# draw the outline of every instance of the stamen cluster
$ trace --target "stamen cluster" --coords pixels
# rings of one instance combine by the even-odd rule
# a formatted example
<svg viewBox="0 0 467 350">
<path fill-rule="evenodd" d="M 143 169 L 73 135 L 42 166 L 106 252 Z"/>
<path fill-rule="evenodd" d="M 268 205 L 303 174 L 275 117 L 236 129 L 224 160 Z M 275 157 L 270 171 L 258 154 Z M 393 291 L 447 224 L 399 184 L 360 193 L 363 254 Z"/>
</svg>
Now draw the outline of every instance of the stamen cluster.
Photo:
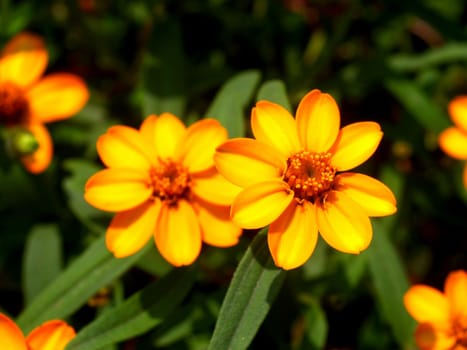
<svg viewBox="0 0 467 350">
<path fill-rule="evenodd" d="M 454 337 L 456 338 L 456 345 L 458 345 L 467 348 L 467 320 L 465 317 L 464 319 L 460 318 L 462 319 L 457 319 L 454 321 L 453 328 Z"/>
<path fill-rule="evenodd" d="M 160 160 L 160 166 L 151 169 L 151 178 L 153 190 L 153 196 L 157 197 L 171 205 L 175 205 L 179 199 L 187 198 L 189 194 L 191 185 L 191 181 L 188 169 L 181 164 L 170 160 Z"/>
<path fill-rule="evenodd" d="M 20 88 L 13 84 L 9 83 L 0 84 L 0 123 L 5 126 L 14 126 L 19 124 L 24 123 L 26 118 L 28 109 L 28 103 L 23 93 Z"/>
</svg>

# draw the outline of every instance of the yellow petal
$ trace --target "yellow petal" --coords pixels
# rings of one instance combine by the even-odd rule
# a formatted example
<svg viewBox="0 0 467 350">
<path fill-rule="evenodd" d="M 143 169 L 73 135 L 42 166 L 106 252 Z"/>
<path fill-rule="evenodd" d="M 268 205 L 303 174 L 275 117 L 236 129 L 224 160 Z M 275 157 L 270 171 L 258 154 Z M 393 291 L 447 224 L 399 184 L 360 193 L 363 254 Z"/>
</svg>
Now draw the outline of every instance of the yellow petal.
<svg viewBox="0 0 467 350">
<path fill-rule="evenodd" d="M 285 158 L 301 150 L 300 149 L 300 144 L 298 140 L 297 129 L 295 121 L 293 117 L 286 109 L 279 105 L 268 101 L 259 101 L 253 109 L 251 116 L 251 125 L 253 133 L 256 139 L 271 146 Z"/>
<path fill-rule="evenodd" d="M 106 244 L 109 251 L 113 253 L 115 257 L 120 258 L 129 256 L 141 250 L 155 232 L 156 223 L 162 203 L 158 200 L 148 200 L 138 206 L 123 212 L 117 213 L 112 220 L 106 233 Z"/>
<path fill-rule="evenodd" d="M 413 285 L 404 295 L 403 302 L 409 314 L 418 322 L 427 322 L 439 324 L 448 324 L 449 322 L 450 311 L 448 299 L 438 290 L 429 286 L 423 285 Z"/>
<path fill-rule="evenodd" d="M 336 191 L 329 191 L 324 204 L 318 203 L 316 208 L 318 227 L 322 237 L 332 247 L 341 252 L 357 254 L 366 249 L 370 243 L 372 238 L 372 227 L 368 216 L 359 205 L 343 193 Z"/>
<path fill-rule="evenodd" d="M 465 133 L 467 133 L 467 95 L 457 96 L 449 103 L 448 107 L 448 111 L 452 120 L 457 127 L 461 129 Z"/>
<path fill-rule="evenodd" d="M 451 127 L 444 130 L 439 136 L 438 141 L 441 149 L 448 155 L 453 158 L 463 160 L 467 160 L 467 133 L 456 127 Z"/>
<path fill-rule="evenodd" d="M 275 220 L 282 214 L 293 199 L 294 195 L 287 184 L 280 180 L 272 180 L 259 183 L 251 186 L 242 191 L 235 199 L 232 205 L 231 210 L 233 221 L 241 227 L 249 229 L 253 229 L 263 227 L 268 225 Z"/>
<path fill-rule="evenodd" d="M 48 75 L 35 84 L 31 89 L 27 91 L 26 96 L 29 102 L 30 114 L 34 119 L 45 123 L 66 119 L 74 115 L 82 109 L 89 99 L 89 92 L 86 85 L 82 79 L 75 75 L 66 73 L 57 73 Z"/>
<path fill-rule="evenodd" d="M 218 170 L 223 176 L 236 185 L 242 187 L 246 187 L 259 182 L 274 179 L 280 179 L 286 167 L 286 160 L 271 147 L 256 140 L 245 138 L 230 139 L 218 147 L 214 157 L 215 164 Z"/>
<path fill-rule="evenodd" d="M 147 172 L 134 169 L 104 169 L 93 175 L 86 183 L 84 197 L 86 201 L 98 209 L 115 212 L 127 210 L 135 207 L 149 199 L 152 194 L 152 189 Z"/>
<path fill-rule="evenodd" d="M 396 199 L 390 189 L 383 183 L 371 177 L 362 174 L 346 172 L 338 175 L 335 180 L 336 185 L 335 189 L 344 193 L 357 203 L 365 211 L 368 216 L 385 216 L 393 214 L 397 211 L 396 204 Z"/>
<path fill-rule="evenodd" d="M 181 160 L 184 165 L 188 168 L 190 173 L 199 172 L 206 170 L 214 166 L 214 162 L 213 157 L 217 146 L 218 146 L 227 139 L 227 131 L 219 122 L 213 119 L 205 119 L 194 123 L 187 130 L 185 137 L 181 140 L 177 150 L 175 158 Z"/>
<path fill-rule="evenodd" d="M 467 319 L 467 309 L 466 305 L 467 291 L 467 272 L 462 270 L 458 270 L 449 273 L 448 277 L 446 278 L 444 290 L 445 294 L 448 299 L 451 309 L 451 314 L 455 317 L 463 317 Z"/>
<path fill-rule="evenodd" d="M 230 207 L 226 206 L 213 205 L 203 201 L 197 201 L 197 208 L 199 221 L 202 232 L 202 238 L 204 242 L 210 245 L 218 247 L 229 247 L 237 244 L 242 232 L 241 228 L 232 222 L 230 215 Z"/>
<path fill-rule="evenodd" d="M 7 43 L 3 50 L 0 59 L 0 82 L 4 82 L 9 81 L 20 87 L 25 88 L 37 81 L 43 73 L 47 65 L 48 59 L 48 54 L 43 41 L 40 37 L 29 33 L 22 33 L 17 35 Z"/>
<path fill-rule="evenodd" d="M 194 175 L 190 178 L 192 179 L 191 191 L 197 196 L 208 202 L 219 205 L 229 206 L 242 189 L 241 187 L 237 186 L 226 180 L 223 176 L 219 174 L 215 168 L 213 168 L 208 171 Z"/>
<path fill-rule="evenodd" d="M 75 330 L 65 322 L 60 320 L 51 320 L 32 330 L 26 339 L 28 345 L 30 350 L 63 350 L 70 341 L 75 337 Z"/>
<path fill-rule="evenodd" d="M 318 229 L 315 216 L 315 210 L 312 204 L 306 201 L 299 205 L 294 199 L 282 215 L 270 225 L 268 236 L 268 243 L 271 254 L 276 265 L 286 270 L 294 269 L 304 264 L 311 256 L 316 246 L 318 235 Z"/>
<path fill-rule="evenodd" d="M 445 327 L 440 328 L 433 324 L 429 323 L 420 323 L 417 327 L 414 335 L 416 342 L 417 346 L 422 350 L 463 350 L 463 348 L 456 348 L 454 347 L 456 340 L 450 329 Z"/>
<path fill-rule="evenodd" d="M 34 136 L 39 145 L 36 151 L 31 154 L 21 157 L 22 163 L 27 170 L 33 174 L 37 174 L 41 173 L 47 169 L 51 162 L 53 155 L 53 145 L 52 140 L 48 131 L 43 125 L 38 123 L 34 123 L 27 126 L 27 128 Z"/>
<path fill-rule="evenodd" d="M 330 151 L 333 155 L 331 161 L 333 166 L 337 168 L 339 172 L 351 169 L 365 162 L 376 150 L 382 138 L 383 134 L 378 123 L 372 122 L 358 122 L 346 126 L 341 129 L 335 143 Z"/>
<path fill-rule="evenodd" d="M 195 261 L 200 252 L 202 244 L 201 232 L 197 216 L 191 204 L 184 200 L 180 200 L 176 205 L 169 205 L 163 204 L 157 223 L 155 237 L 156 246 L 163 257 L 170 263 L 175 266 L 189 265 Z"/>
<path fill-rule="evenodd" d="M 9 318 L 5 314 L 0 313 L 0 349 L 24 350 L 28 350 L 25 341 L 24 336 L 22 332 L 16 324 Z"/>
<path fill-rule="evenodd" d="M 151 157 L 139 132 L 131 127 L 118 125 L 110 127 L 104 135 L 100 136 L 97 142 L 97 150 L 101 159 L 106 166 L 113 168 L 128 168 L 149 170 L 152 164 L 156 164 L 157 160 Z"/>
<path fill-rule="evenodd" d="M 327 152 L 335 141 L 339 131 L 340 123 L 340 113 L 337 105 L 332 96 L 315 89 L 308 93 L 301 101 L 297 109 L 296 118 L 298 135 L 302 146 L 307 150 L 315 152 Z"/>
</svg>

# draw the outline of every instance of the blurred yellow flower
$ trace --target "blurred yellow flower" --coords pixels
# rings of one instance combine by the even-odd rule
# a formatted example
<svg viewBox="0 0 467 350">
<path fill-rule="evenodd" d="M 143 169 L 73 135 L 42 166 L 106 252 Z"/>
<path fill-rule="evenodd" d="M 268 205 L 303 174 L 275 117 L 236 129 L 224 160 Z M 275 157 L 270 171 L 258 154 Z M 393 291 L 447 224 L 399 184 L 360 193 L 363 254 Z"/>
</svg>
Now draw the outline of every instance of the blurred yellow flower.
<svg viewBox="0 0 467 350">
<path fill-rule="evenodd" d="M 448 111 L 453 122 L 455 125 L 446 129 L 439 135 L 439 145 L 444 152 L 451 157 L 457 159 L 467 161 L 467 96 L 457 96 L 448 104 Z M 464 187 L 467 187 L 467 163 L 465 164 L 463 174 L 463 179 Z"/>
<path fill-rule="evenodd" d="M 444 293 L 436 289 L 426 285 L 414 285 L 404 294 L 404 304 L 410 315 L 419 323 L 415 332 L 415 339 L 419 348 L 423 350 L 463 350 L 467 349 L 467 306 L 466 302 L 467 292 L 467 272 L 463 270 L 458 270 L 450 273 L 445 281 L 444 289 Z"/>
<path fill-rule="evenodd" d="M 227 131 L 216 120 L 206 119 L 196 122 L 187 128 L 175 115 L 164 113 L 158 117 L 152 115 L 145 119 L 139 130 L 124 126 L 114 126 L 98 139 L 97 150 L 103 162 L 108 168 L 97 173 L 88 180 L 85 189 L 85 199 L 92 205 L 100 209 L 118 213 L 112 220 L 106 234 L 106 243 L 109 250 L 117 257 L 129 256 L 141 249 L 153 235 L 160 254 L 173 265 L 178 266 L 191 264 L 199 255 L 203 241 L 211 245 L 222 247 L 236 245 L 242 230 L 229 219 L 229 206 L 240 189 L 221 177 L 214 167 L 213 155 L 216 147 L 227 139 Z"/>
<path fill-rule="evenodd" d="M 69 118 L 80 110 L 86 103 L 89 97 L 88 89 L 82 79 L 73 74 L 63 73 L 54 73 L 42 77 L 48 63 L 48 54 L 43 41 L 40 37 L 29 33 L 20 33 L 10 40 L 6 45 L 0 55 L 0 124 L 8 128 L 18 128 L 27 132 L 21 133 L 23 141 L 29 132 L 33 135 L 38 147 L 31 147 L 28 141 L 24 154 L 20 154 L 21 160 L 26 169 L 33 173 L 41 173 L 47 168 L 51 161 L 53 153 L 53 146 L 49 133 L 43 124 Z"/>
<path fill-rule="evenodd" d="M 32 330 L 26 338 L 24 336 L 22 332 L 14 322 L 5 315 L 0 313 L 0 348 L 7 350 L 63 350 L 66 346 L 75 336 L 75 332 L 73 328 L 63 321 L 59 320 L 53 320 L 46 322 Z"/>
<path fill-rule="evenodd" d="M 215 163 L 220 173 L 233 183 L 243 188 L 232 204 L 231 213 L 234 222 L 244 228 L 254 229 L 269 225 L 268 238 L 269 249 L 276 265 L 285 269 L 295 268 L 305 263 L 315 248 L 319 231 L 326 242 L 339 251 L 350 253 L 358 253 L 367 248 L 372 238 L 372 229 L 369 216 L 383 216 L 393 214 L 396 210 L 396 201 L 390 189 L 377 180 L 365 175 L 346 171 L 363 163 L 374 153 L 382 137 L 380 126 L 374 122 L 363 122 L 351 124 L 341 129 L 339 110 L 335 100 L 329 95 L 314 89 L 301 100 L 296 113 L 296 119 L 283 107 L 267 101 L 260 101 L 252 111 L 251 124 L 255 139 L 244 138 L 232 139 L 219 146 L 215 155 Z"/>
</svg>

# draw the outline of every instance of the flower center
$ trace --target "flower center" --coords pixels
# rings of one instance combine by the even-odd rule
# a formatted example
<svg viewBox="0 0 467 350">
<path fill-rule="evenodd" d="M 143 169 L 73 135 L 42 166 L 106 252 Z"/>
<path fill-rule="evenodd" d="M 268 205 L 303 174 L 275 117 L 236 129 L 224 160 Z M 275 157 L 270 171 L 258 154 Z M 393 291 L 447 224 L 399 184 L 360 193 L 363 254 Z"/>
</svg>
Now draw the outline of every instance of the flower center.
<svg viewBox="0 0 467 350">
<path fill-rule="evenodd" d="M 180 198 L 187 198 L 190 192 L 191 182 L 188 169 L 179 163 L 171 160 L 161 160 L 160 165 L 156 168 L 151 169 L 151 174 L 153 190 L 153 196 L 157 197 L 171 205 L 175 205 Z"/>
<path fill-rule="evenodd" d="M 21 89 L 15 85 L 7 82 L 0 85 L 0 123 L 5 126 L 14 126 L 26 122 L 28 111 L 29 106 L 27 101 Z"/>
<path fill-rule="evenodd" d="M 336 169 L 330 165 L 331 153 L 321 152 L 320 153 L 305 151 L 301 151 L 288 158 L 287 163 L 287 168 L 284 175 L 283 180 L 289 184 L 290 188 L 294 191 L 295 197 L 298 201 L 306 200 L 313 202 L 327 192 L 331 187 L 334 181 Z"/>
<path fill-rule="evenodd" d="M 456 339 L 456 344 L 461 346 L 467 349 L 467 318 L 462 318 L 454 321 L 453 328 L 454 336 Z"/>
</svg>

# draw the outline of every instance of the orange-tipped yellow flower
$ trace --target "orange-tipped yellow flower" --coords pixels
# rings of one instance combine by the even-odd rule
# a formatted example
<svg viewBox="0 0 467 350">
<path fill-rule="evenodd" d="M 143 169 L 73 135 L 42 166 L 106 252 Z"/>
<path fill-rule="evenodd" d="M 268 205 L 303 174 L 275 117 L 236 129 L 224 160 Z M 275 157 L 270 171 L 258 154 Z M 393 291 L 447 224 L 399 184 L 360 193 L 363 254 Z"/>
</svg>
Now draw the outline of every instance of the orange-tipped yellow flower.
<svg viewBox="0 0 467 350">
<path fill-rule="evenodd" d="M 152 115 L 145 119 L 139 130 L 124 126 L 114 126 L 98 139 L 97 150 L 103 162 L 108 168 L 97 173 L 88 180 L 85 189 L 85 199 L 92 205 L 100 209 L 118 213 L 113 219 L 106 233 L 107 248 L 117 257 L 124 257 L 136 253 L 153 235 L 157 247 L 163 257 L 173 265 L 178 266 L 191 264 L 199 255 L 203 241 L 211 245 L 222 247 L 227 247 L 237 244 L 242 229 L 231 222 L 229 215 L 229 206 L 240 189 L 230 183 L 218 174 L 214 166 L 213 156 L 216 147 L 227 139 L 227 131 L 216 120 L 206 119 L 196 122 L 187 128 L 178 118 L 171 114 L 165 113 L 158 117 Z"/>
<path fill-rule="evenodd" d="M 419 348 L 423 350 L 467 350 L 467 306 L 466 302 L 467 290 L 467 272 L 463 270 L 458 270 L 450 273 L 445 281 L 444 289 L 444 293 L 436 289 L 426 285 L 414 285 L 404 294 L 404 304 L 410 315 L 419 323 L 415 332 L 415 339 Z"/>
<path fill-rule="evenodd" d="M 374 122 L 354 123 L 340 129 L 340 116 L 338 106 L 332 97 L 315 89 L 304 97 L 298 107 L 295 120 L 289 112 L 279 105 L 266 101 L 260 101 L 252 111 L 251 124 L 255 139 L 244 138 L 232 139 L 219 146 L 215 155 L 215 163 L 220 173 L 233 183 L 243 188 L 232 204 L 231 213 L 234 222 L 244 228 L 258 228 L 269 225 L 268 240 L 269 248 L 276 265 L 285 269 L 295 268 L 305 263 L 315 248 L 319 231 L 326 242 L 339 251 L 350 253 L 358 253 L 367 248 L 372 238 L 372 229 L 369 216 L 384 216 L 396 212 L 396 201 L 391 191 L 382 183 L 368 176 L 346 171 L 363 163 L 374 153 L 382 137 L 380 126 Z"/>
<path fill-rule="evenodd" d="M 7 43 L 0 55 L 0 124 L 8 128 L 18 128 L 32 133 L 38 143 L 37 147 L 31 148 L 31 152 L 19 152 L 22 162 L 26 169 L 32 173 L 41 173 L 47 168 L 51 161 L 53 153 L 53 145 L 49 134 L 44 125 L 46 123 L 69 118 L 80 110 L 85 104 L 90 96 L 88 90 L 82 79 L 75 75 L 66 73 L 54 73 L 42 77 L 48 63 L 48 54 L 43 41 L 40 37 L 29 33 L 20 33 Z"/>
<path fill-rule="evenodd" d="M 16 324 L 9 318 L 5 315 L 0 313 L 0 349 L 9 350 L 63 350 L 66 346 L 75 336 L 75 332 L 73 328 L 63 321 L 59 320 L 53 320 L 46 322 L 32 330 L 26 338 L 24 336 L 22 332 Z"/>
<path fill-rule="evenodd" d="M 441 148 L 446 154 L 453 158 L 461 160 L 467 161 L 467 96 L 458 96 L 449 103 L 448 110 L 451 118 L 454 123 L 454 126 L 447 128 L 439 135 L 439 139 L 438 141 Z M 464 167 L 463 178 L 464 187 L 467 187 L 467 162 Z"/>
</svg>

